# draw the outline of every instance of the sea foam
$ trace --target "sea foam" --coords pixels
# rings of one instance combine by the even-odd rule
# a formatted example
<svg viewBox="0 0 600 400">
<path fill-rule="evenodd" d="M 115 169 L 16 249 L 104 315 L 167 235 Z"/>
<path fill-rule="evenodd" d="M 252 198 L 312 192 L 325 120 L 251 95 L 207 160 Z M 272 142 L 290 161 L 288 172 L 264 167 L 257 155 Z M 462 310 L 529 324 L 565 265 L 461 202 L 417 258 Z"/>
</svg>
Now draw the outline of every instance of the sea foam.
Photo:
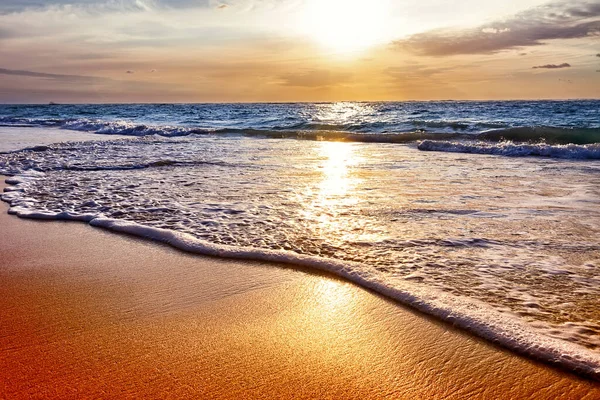
<svg viewBox="0 0 600 400">
<path fill-rule="evenodd" d="M 595 160 L 600 159 L 600 144 L 576 145 L 577 144 L 557 145 L 552 145 L 544 143 L 531 144 L 510 142 L 504 142 L 494 143 L 477 141 L 473 142 L 469 141 L 460 142 L 440 141 L 424 140 L 418 144 L 418 149 L 424 151 L 432 151 L 497 155 L 514 157 L 533 156 L 569 159 L 586 159 Z"/>
<path fill-rule="evenodd" d="M 138 223 L 106 217 L 101 215 L 70 212 L 53 212 L 35 209 L 35 201 L 24 197 L 20 187 L 45 178 L 44 173 L 29 171 L 20 176 L 8 178 L 6 182 L 12 185 L 2 196 L 2 200 L 12 205 L 8 212 L 22 218 L 76 221 L 86 222 L 93 226 L 167 244 L 183 251 L 209 256 L 236 259 L 263 261 L 286 264 L 314 269 L 331 273 L 404 304 L 445 321 L 513 351 L 553 365 L 559 366 L 596 380 L 600 380 L 600 356 L 579 345 L 545 335 L 546 326 L 540 323 L 537 328 L 529 324 L 525 324 L 516 316 L 500 312 L 482 302 L 453 295 L 435 289 L 413 286 L 411 274 L 402 281 L 391 281 L 386 277 L 372 270 L 367 270 L 359 263 L 300 254 L 289 251 L 222 245 L 208 242 L 185 233 L 143 225 Z M 579 327 L 566 324 L 561 329 L 577 332 Z"/>
<path fill-rule="evenodd" d="M 0 154 L 0 173 L 13 175 L 2 198 L 11 204 L 10 212 L 26 218 L 73 220 L 166 243 L 187 251 L 214 256 L 278 262 L 324 270 L 340 276 L 461 327 L 514 350 L 598 378 L 600 325 L 596 304 L 599 293 L 600 244 L 596 235 L 600 228 L 600 188 L 598 162 L 539 158 L 475 157 L 449 152 L 427 153 L 408 146 L 302 140 L 263 140 L 237 134 L 166 137 L 152 134 L 126 139 L 64 143 Z"/>
</svg>

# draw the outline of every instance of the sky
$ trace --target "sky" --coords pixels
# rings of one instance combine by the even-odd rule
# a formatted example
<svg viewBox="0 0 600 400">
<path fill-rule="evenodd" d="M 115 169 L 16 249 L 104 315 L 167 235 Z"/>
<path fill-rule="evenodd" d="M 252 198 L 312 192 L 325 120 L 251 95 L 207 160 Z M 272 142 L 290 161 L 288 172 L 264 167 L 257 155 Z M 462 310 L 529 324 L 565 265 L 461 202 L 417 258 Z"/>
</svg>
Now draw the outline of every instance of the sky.
<svg viewBox="0 0 600 400">
<path fill-rule="evenodd" d="M 600 0 L 460 0 L 44 0 L 0 0 L 0 103 L 13 103 L 228 102 L 351 101 L 469 99 L 535 99 L 600 98 Z"/>
</svg>

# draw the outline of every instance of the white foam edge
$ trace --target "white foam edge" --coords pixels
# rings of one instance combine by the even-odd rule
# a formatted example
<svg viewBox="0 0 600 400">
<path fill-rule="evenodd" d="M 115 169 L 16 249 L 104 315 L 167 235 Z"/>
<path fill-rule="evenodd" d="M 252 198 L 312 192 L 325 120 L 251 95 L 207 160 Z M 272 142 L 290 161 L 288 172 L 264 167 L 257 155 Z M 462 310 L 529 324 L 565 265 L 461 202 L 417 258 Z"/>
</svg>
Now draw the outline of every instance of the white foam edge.
<svg viewBox="0 0 600 400">
<path fill-rule="evenodd" d="M 571 144 L 554 144 L 536 143 L 532 144 L 524 143 L 517 143 L 509 141 L 503 142 L 485 142 L 479 141 L 471 142 L 424 140 L 417 143 L 418 150 L 429 151 L 492 155 L 516 157 L 535 156 L 564 159 L 585 160 L 596 160 L 600 158 L 600 146 L 597 144 L 585 144 L 581 145 Z"/>
<path fill-rule="evenodd" d="M 280 263 L 328 272 L 422 312 L 442 320 L 502 347 L 551 365 L 558 366 L 600 382 L 600 355 L 591 354 L 591 350 L 579 345 L 550 337 L 518 320 L 496 310 L 482 302 L 412 285 L 410 288 L 393 287 L 377 278 L 376 274 L 361 270 L 362 266 L 356 263 L 305 255 L 283 250 L 261 249 L 214 244 L 185 233 L 142 225 L 138 223 L 108 218 L 100 215 L 67 212 L 53 213 L 46 211 L 33 210 L 19 205 L 12 206 L 13 202 L 19 202 L 17 196 L 23 192 L 12 191 L 3 195 L 1 199 L 12 205 L 8 212 L 22 218 L 52 220 L 63 220 L 87 222 L 92 226 L 160 242 L 186 252 L 215 257 Z M 42 177 L 37 174 L 33 176 L 20 176 L 18 186 Z"/>
</svg>

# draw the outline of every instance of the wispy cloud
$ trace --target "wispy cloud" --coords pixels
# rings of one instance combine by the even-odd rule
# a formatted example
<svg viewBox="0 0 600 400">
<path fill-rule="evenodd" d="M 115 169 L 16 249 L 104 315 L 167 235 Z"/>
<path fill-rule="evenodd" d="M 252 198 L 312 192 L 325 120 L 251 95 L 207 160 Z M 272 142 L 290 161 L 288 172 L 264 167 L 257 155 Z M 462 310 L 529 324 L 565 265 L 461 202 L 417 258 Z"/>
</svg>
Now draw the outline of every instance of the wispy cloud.
<svg viewBox="0 0 600 400">
<path fill-rule="evenodd" d="M 90 83 L 105 82 L 111 80 L 107 78 L 89 76 L 75 75 L 61 74 L 57 74 L 38 72 L 29 71 L 25 70 L 15 70 L 0 68 L 0 74 L 5 75 L 22 76 L 27 77 L 48 79 L 55 80 L 76 82 L 83 83 L 87 82 Z"/>
<path fill-rule="evenodd" d="M 12 38 L 16 36 L 16 33 L 12 30 L 7 29 L 3 28 L 0 28 L 0 39 L 3 39 Z"/>
<path fill-rule="evenodd" d="M 568 63 L 563 63 L 561 64 L 550 64 L 535 66 L 531 68 L 533 69 L 557 69 L 568 68 L 572 66 Z"/>
<path fill-rule="evenodd" d="M 71 102 L 105 102 L 109 101 L 116 102 L 122 101 L 131 102 L 149 98 L 160 92 L 161 96 L 155 97 L 154 101 L 160 98 L 169 98 L 176 101 L 188 91 L 187 86 L 175 83 L 169 83 L 129 79 L 116 79 L 105 77 L 82 75 L 60 74 L 0 68 L 0 103 L 30 102 L 34 100 L 42 103 L 50 101 Z M 12 76 L 13 79 L 2 79 L 2 75 Z"/>
<path fill-rule="evenodd" d="M 284 86 L 309 87 L 317 88 L 320 87 L 325 87 L 337 85 L 348 82 L 351 78 L 351 74 L 340 72 L 333 72 L 326 70 L 316 69 L 304 72 L 287 74 L 282 76 L 281 77 Z"/>
<path fill-rule="evenodd" d="M 469 68 L 467 65 L 454 65 L 436 66 L 417 63 L 408 63 L 403 65 L 385 68 L 382 72 L 382 75 L 385 79 L 388 89 L 392 92 L 400 92 L 408 98 L 415 99 L 423 99 L 423 89 L 433 85 L 441 94 L 436 95 L 442 98 L 453 98 L 461 97 L 461 90 L 449 81 L 448 77 L 454 75 L 458 72 Z"/>
<path fill-rule="evenodd" d="M 0 14 L 15 13 L 33 10 L 40 10 L 55 7 L 85 8 L 99 10 L 131 10 L 146 11 L 161 8 L 191 8 L 208 7 L 210 4 L 210 0 L 108 0 L 104 1 L 96 0 L 3 0 L 0 4 Z"/>
<path fill-rule="evenodd" d="M 434 56 L 445 56 L 463 54 L 484 54 L 493 53 L 503 50 L 529 46 L 539 46 L 549 40 L 594 37 L 600 36 L 600 2 L 587 0 L 561 0 L 525 11 L 508 18 L 480 26 L 476 28 L 463 30 L 435 30 L 414 35 L 406 39 L 394 42 L 396 46 L 413 51 L 420 54 Z"/>
<path fill-rule="evenodd" d="M 412 81 L 424 79 L 430 79 L 435 76 L 461 68 L 462 67 L 441 67 L 427 66 L 420 64 L 408 64 L 401 66 L 389 67 L 384 70 L 384 74 L 392 78 L 397 81 Z"/>
<path fill-rule="evenodd" d="M 100 10 L 115 9 L 142 9 L 145 5 L 143 2 L 132 0 L 117 1 L 111 0 L 103 2 L 96 0 L 3 0 L 0 4 L 0 14 L 19 13 L 29 11 L 38 11 L 51 8 L 58 8 L 63 7 L 72 9 L 75 8 L 87 8 Z"/>
</svg>

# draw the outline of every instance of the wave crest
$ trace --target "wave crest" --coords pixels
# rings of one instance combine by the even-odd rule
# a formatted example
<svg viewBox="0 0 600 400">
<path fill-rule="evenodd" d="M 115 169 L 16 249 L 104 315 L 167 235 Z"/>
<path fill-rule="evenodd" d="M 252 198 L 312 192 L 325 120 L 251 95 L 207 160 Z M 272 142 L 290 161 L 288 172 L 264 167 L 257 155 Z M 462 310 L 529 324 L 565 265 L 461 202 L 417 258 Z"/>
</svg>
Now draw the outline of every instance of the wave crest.
<svg viewBox="0 0 600 400">
<path fill-rule="evenodd" d="M 600 128 L 584 128 L 549 126 L 531 126 L 509 127 L 499 122 L 471 122 L 447 120 L 435 121 L 415 119 L 398 124 L 381 121 L 360 121 L 350 124 L 335 124 L 304 122 L 288 125 L 277 124 L 278 120 L 272 121 L 272 125 L 260 125 L 248 127 L 204 127 L 184 125 L 151 125 L 119 120 L 109 121 L 82 118 L 74 119 L 35 119 L 11 117 L 0 117 L 0 126 L 35 126 L 50 127 L 108 135 L 119 135 L 139 137 L 155 135 L 166 137 L 178 137 L 192 135 L 240 135 L 256 137 L 360 142 L 381 143 L 407 143 L 421 141 L 471 140 L 481 142 L 495 143 L 500 142 L 525 143 L 529 145 L 539 144 L 539 149 L 519 150 L 509 150 L 514 153 L 524 152 L 529 154 L 502 154 L 506 155 L 535 155 L 566 158 L 587 158 L 596 159 L 594 155 L 577 157 L 572 154 L 565 156 L 555 155 L 565 151 L 550 151 L 543 145 L 564 145 L 569 144 L 582 145 L 600 143 Z M 475 142 L 469 148 L 478 146 Z M 463 150 L 462 152 L 481 152 Z M 445 145 L 435 147 L 441 149 Z M 508 151 L 505 147 L 502 152 Z"/>
<path fill-rule="evenodd" d="M 499 141 L 528 142 L 543 142 L 555 144 L 588 144 L 600 142 L 600 129 L 594 128 L 566 128 L 542 126 L 534 127 L 518 127 L 502 129 L 497 129 L 484 132 L 476 136 L 480 140 Z"/>
<path fill-rule="evenodd" d="M 560 145 L 552 145 L 543 143 L 533 144 L 528 144 L 509 142 L 483 142 L 479 141 L 473 142 L 460 142 L 440 141 L 424 140 L 418 144 L 418 149 L 424 151 L 431 151 L 480 154 L 498 155 L 514 157 L 533 156 L 568 159 L 590 159 L 595 160 L 600 159 L 600 143 L 583 145 L 572 144 Z"/>
</svg>

